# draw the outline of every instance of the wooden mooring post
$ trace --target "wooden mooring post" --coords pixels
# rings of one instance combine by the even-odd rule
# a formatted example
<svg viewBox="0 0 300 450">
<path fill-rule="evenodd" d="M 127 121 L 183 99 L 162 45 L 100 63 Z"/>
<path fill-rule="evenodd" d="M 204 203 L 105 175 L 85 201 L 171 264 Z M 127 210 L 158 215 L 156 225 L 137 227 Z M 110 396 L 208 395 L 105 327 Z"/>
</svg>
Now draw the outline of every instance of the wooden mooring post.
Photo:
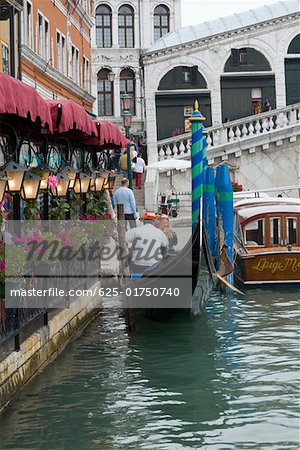
<svg viewBox="0 0 300 450">
<path fill-rule="evenodd" d="M 134 317 L 130 303 L 130 298 L 126 294 L 126 287 L 129 287 L 131 285 L 131 281 L 129 265 L 128 257 L 129 253 L 125 235 L 126 235 L 126 226 L 124 210 L 124 205 L 120 203 L 117 207 L 117 222 L 118 240 L 119 270 L 119 277 L 123 277 L 125 281 L 124 292 L 125 303 L 126 313 L 129 332 L 135 330 L 135 324 Z"/>
</svg>

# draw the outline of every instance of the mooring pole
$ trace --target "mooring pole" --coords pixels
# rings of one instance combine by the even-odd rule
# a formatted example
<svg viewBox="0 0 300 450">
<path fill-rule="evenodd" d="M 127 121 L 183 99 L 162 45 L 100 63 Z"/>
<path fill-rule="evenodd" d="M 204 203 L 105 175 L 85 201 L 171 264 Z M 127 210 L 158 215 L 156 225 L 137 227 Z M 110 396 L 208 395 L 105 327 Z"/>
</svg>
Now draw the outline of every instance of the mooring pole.
<svg viewBox="0 0 300 450">
<path fill-rule="evenodd" d="M 119 239 L 118 245 L 119 249 L 118 253 L 119 257 L 120 272 L 119 276 L 124 278 L 124 289 L 125 307 L 127 314 L 127 319 L 128 327 L 129 331 L 133 331 L 135 328 L 134 318 L 130 303 L 130 296 L 126 296 L 126 287 L 130 285 L 130 271 L 128 261 L 128 248 L 126 240 L 126 229 L 124 209 L 124 204 L 117 204 L 117 219 L 118 241 Z"/>
<path fill-rule="evenodd" d="M 191 123 L 192 135 L 191 161 L 192 171 L 192 224 L 193 232 L 195 228 L 199 219 L 200 207 L 200 200 L 203 194 L 204 176 L 204 156 L 206 139 L 203 135 L 203 121 L 206 120 L 202 115 L 199 110 L 198 101 L 196 101 L 194 111 L 190 119 Z"/>
</svg>

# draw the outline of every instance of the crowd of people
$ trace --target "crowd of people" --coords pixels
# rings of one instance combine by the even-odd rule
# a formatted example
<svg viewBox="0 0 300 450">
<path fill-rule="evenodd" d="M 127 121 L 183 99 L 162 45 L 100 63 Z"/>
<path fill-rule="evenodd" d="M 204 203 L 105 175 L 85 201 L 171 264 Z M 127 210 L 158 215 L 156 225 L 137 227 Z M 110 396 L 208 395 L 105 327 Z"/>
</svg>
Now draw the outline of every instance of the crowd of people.
<svg viewBox="0 0 300 450">
<path fill-rule="evenodd" d="M 145 170 L 146 164 L 146 151 L 142 147 L 135 144 L 131 142 L 130 149 L 130 154 L 131 168 L 136 187 L 137 189 L 141 189 L 142 177 Z M 127 149 L 124 150 L 122 155 L 122 149 L 118 148 L 111 155 L 110 165 L 112 169 L 123 175 L 124 178 L 128 178 L 128 160 Z"/>
</svg>

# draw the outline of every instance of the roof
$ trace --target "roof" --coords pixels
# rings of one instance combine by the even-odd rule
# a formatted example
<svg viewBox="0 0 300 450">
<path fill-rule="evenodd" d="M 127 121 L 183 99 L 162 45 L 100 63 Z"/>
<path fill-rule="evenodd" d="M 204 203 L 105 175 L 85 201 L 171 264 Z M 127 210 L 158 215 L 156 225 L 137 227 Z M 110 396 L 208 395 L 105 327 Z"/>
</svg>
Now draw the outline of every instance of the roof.
<svg viewBox="0 0 300 450">
<path fill-rule="evenodd" d="M 277 18 L 295 13 L 299 13 L 299 0 L 288 0 L 286 1 L 280 1 L 276 3 L 240 13 L 224 17 L 208 22 L 201 23 L 197 25 L 183 27 L 167 34 L 158 40 L 152 47 L 147 50 L 147 53 L 163 50 L 167 48 L 189 43 L 197 40 L 242 28 Z"/>
<path fill-rule="evenodd" d="M 257 198 L 255 199 L 249 199 L 244 201 L 238 202 L 235 206 L 235 210 L 237 211 L 241 221 L 242 222 L 257 216 L 264 216 L 267 214 L 287 214 L 296 215 L 300 214 L 300 200 L 295 198 Z"/>
</svg>

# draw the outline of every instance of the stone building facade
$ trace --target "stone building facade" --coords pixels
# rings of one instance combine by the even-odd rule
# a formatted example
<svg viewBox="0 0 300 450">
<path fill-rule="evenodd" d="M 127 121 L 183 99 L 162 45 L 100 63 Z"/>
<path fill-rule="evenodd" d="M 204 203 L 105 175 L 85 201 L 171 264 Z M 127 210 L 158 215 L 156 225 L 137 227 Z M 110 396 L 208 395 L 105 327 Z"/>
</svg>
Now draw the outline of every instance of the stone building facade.
<svg viewBox="0 0 300 450">
<path fill-rule="evenodd" d="M 207 125 L 217 125 L 228 119 L 232 120 L 256 113 L 263 109 L 265 101 L 269 99 L 273 109 L 300 101 L 300 56 L 299 1 L 289 0 L 195 26 L 185 27 L 163 37 L 154 44 L 143 56 L 143 62 L 145 82 L 146 121 L 148 153 L 149 162 L 157 161 L 157 141 L 162 138 L 169 137 L 174 133 L 184 132 L 185 110 L 192 106 L 195 99 L 199 100 L 200 105 L 208 119 Z M 168 121 L 171 128 L 162 130 L 162 121 Z M 173 113 L 175 108 L 180 109 L 181 119 Z"/>
<path fill-rule="evenodd" d="M 122 126 L 120 94 L 127 92 L 134 98 L 131 108 L 133 114 L 131 132 L 144 131 L 145 115 L 143 74 L 141 64 L 142 53 L 152 45 L 159 38 L 170 31 L 180 28 L 181 22 L 181 0 L 95 0 L 94 5 L 95 25 L 93 29 L 92 40 L 92 93 L 97 99 L 94 105 L 94 114 Z"/>
</svg>

